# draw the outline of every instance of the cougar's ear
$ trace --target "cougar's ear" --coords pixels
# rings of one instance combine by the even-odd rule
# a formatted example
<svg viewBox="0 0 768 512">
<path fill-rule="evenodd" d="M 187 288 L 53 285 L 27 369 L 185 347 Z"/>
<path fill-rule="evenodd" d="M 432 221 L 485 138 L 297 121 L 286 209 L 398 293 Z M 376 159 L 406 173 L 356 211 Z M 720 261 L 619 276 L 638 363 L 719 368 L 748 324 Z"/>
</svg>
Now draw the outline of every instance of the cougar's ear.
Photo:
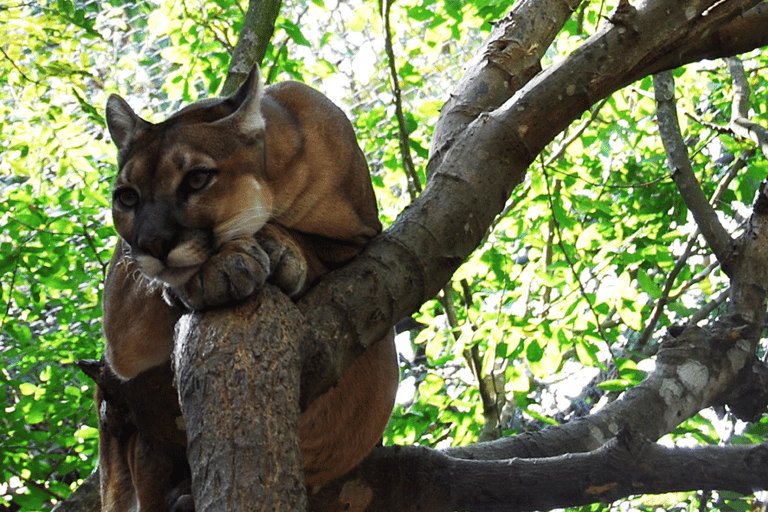
<svg viewBox="0 0 768 512">
<path fill-rule="evenodd" d="M 229 98 L 236 106 L 236 111 L 225 119 L 230 122 L 233 122 L 239 133 L 247 137 L 251 137 L 259 134 L 265 129 L 265 123 L 260 106 L 264 88 L 261 82 L 261 75 L 258 65 L 254 65 L 248 76 L 236 93 Z"/>
<path fill-rule="evenodd" d="M 106 109 L 106 118 L 109 131 L 112 138 L 120 153 L 127 149 L 137 132 L 144 128 L 148 123 L 135 114 L 126 101 L 121 97 L 113 94 L 108 98 Z"/>
</svg>

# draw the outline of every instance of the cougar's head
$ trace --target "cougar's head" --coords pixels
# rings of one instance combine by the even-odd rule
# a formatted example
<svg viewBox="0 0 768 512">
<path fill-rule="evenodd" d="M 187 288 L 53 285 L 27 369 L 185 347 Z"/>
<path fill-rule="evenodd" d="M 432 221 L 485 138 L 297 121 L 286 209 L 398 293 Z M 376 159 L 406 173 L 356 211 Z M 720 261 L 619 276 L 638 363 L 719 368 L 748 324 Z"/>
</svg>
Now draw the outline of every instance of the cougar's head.
<svg viewBox="0 0 768 512">
<path fill-rule="evenodd" d="M 264 122 L 260 107 L 262 89 L 258 68 L 254 67 L 244 84 L 233 96 L 223 99 L 208 99 L 188 106 L 161 123 L 152 124 L 137 116 L 123 99 L 114 95 L 108 99 L 106 114 L 109 131 L 118 149 L 119 171 L 113 187 L 112 208 L 115 226 L 120 236 L 130 244 L 131 255 L 144 274 L 174 286 L 184 284 L 222 243 L 239 237 L 256 233 L 270 217 L 273 199 L 265 183 Z"/>
</svg>

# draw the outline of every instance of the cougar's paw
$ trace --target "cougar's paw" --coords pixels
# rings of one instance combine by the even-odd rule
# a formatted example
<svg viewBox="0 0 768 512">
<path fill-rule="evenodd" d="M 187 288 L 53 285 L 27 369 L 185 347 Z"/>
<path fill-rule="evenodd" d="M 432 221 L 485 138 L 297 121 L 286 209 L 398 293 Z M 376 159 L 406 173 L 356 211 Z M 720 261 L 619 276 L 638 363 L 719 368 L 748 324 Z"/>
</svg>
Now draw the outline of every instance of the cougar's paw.
<svg viewBox="0 0 768 512">
<path fill-rule="evenodd" d="M 270 275 L 268 280 L 277 286 L 288 296 L 293 297 L 300 293 L 303 289 L 307 279 L 308 267 L 305 257 L 297 245 L 292 239 L 281 236 L 274 236 L 274 232 L 265 230 L 257 234 L 257 238 L 261 246 L 268 256 L 270 264 Z"/>
<path fill-rule="evenodd" d="M 191 490 L 191 481 L 187 479 L 169 492 L 166 497 L 166 501 L 170 512 L 195 512 L 194 503 Z"/>
<path fill-rule="evenodd" d="M 243 300 L 262 287 L 270 272 L 270 258 L 253 237 L 243 237 L 223 244 L 217 253 L 210 257 L 187 283 L 172 290 L 176 296 L 188 307 L 194 310 L 198 310 L 220 306 L 235 301 Z"/>
</svg>

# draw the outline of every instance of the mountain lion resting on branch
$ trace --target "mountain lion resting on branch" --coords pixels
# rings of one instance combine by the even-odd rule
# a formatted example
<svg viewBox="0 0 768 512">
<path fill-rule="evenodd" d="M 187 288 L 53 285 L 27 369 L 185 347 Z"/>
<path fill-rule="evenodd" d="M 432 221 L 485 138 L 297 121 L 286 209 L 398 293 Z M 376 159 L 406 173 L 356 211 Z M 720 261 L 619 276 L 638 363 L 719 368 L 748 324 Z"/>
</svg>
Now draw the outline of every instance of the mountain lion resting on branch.
<svg viewBox="0 0 768 512">
<path fill-rule="evenodd" d="M 381 229 L 367 165 L 348 118 L 322 94 L 300 83 L 289 82 L 263 87 L 256 67 L 241 88 L 230 98 L 203 100 L 188 106 L 158 125 L 139 118 L 121 97 L 110 96 L 106 113 L 109 131 L 118 149 L 119 171 L 113 189 L 113 218 L 120 238 L 109 268 L 104 293 L 105 368 L 99 369 L 97 400 L 99 415 L 102 510 L 108 511 L 143 510 L 192 510 L 188 487 L 183 424 L 149 398 L 132 396 L 131 383 L 148 382 L 171 402 L 169 362 L 174 342 L 174 326 L 184 312 L 236 303 L 250 296 L 269 280 L 293 298 L 301 295 L 318 277 L 354 258 Z M 300 433 L 306 485 L 318 486 L 353 469 L 378 442 L 391 412 L 398 379 L 398 367 L 391 334 L 361 355 L 335 388 L 313 402 L 300 418 Z M 124 392 L 111 392 L 115 381 Z M 186 495 L 186 505 L 178 500 L 179 494 Z M 155 406 L 159 414 L 146 412 Z"/>
</svg>

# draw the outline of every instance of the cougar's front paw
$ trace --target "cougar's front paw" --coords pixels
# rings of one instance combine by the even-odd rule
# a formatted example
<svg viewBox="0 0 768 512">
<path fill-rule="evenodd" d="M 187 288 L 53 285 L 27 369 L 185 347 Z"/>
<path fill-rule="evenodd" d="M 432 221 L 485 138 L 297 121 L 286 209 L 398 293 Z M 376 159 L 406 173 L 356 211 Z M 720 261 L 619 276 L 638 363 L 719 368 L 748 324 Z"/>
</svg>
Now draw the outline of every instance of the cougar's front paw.
<svg viewBox="0 0 768 512">
<path fill-rule="evenodd" d="M 170 512 L 195 512 L 194 504 L 191 487 L 191 481 L 187 479 L 169 492 L 166 498 L 166 501 Z"/>
<path fill-rule="evenodd" d="M 307 279 L 308 267 L 305 257 L 295 241 L 276 227 L 266 226 L 256 236 L 259 243 L 268 256 L 270 263 L 270 276 L 268 280 L 277 286 L 288 296 L 293 297 L 302 292 Z"/>
<path fill-rule="evenodd" d="M 198 310 L 220 306 L 235 301 L 243 300 L 262 287 L 270 272 L 270 258 L 253 237 L 243 237 L 223 244 L 217 253 L 210 257 L 187 283 L 172 290 L 176 296 L 188 307 L 194 310 Z"/>
</svg>

